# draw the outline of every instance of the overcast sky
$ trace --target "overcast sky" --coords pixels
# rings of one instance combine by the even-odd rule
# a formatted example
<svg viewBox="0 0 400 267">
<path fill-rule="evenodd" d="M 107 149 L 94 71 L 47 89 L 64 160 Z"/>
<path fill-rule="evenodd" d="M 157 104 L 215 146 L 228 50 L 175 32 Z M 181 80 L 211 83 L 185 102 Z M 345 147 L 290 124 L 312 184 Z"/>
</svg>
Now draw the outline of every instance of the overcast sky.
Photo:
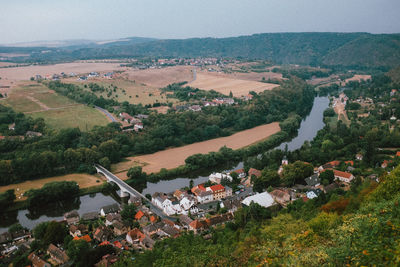
<svg viewBox="0 0 400 267">
<path fill-rule="evenodd" d="M 356 32 L 389 33 L 400 33 L 400 0 L 196 0 L 43 0 L 0 0 L 0 44 L 44 40 L 87 39 L 110 39 L 134 36 L 164 38 L 215 37 L 235 36 L 269 32 L 309 32 L 313 31 L 326 32 Z"/>
</svg>

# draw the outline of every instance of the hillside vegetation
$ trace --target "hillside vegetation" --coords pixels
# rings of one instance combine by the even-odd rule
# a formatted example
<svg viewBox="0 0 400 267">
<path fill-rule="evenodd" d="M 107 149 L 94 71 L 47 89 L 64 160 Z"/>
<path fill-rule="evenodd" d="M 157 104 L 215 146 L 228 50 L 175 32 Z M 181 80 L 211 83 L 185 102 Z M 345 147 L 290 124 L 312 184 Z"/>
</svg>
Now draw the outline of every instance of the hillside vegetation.
<svg viewBox="0 0 400 267">
<path fill-rule="evenodd" d="M 339 33 L 266 33 L 247 36 L 224 38 L 201 38 L 166 40 L 142 40 L 142 42 L 118 42 L 101 45 L 94 47 L 69 47 L 62 49 L 53 49 L 46 53 L 37 53 L 37 47 L 31 54 L 29 61 L 36 61 L 40 62 L 81 59 L 106 58 L 119 58 L 149 56 L 154 57 L 227 57 L 251 59 L 267 59 L 279 64 L 325 65 L 329 66 L 364 67 L 393 67 L 400 64 L 400 34 Z M 0 51 L 9 51 L 13 52 L 12 48 L 0 48 Z M 26 51 L 26 49 L 16 48 L 16 51 Z M 26 60 L 25 57 L 19 60 Z"/>
</svg>

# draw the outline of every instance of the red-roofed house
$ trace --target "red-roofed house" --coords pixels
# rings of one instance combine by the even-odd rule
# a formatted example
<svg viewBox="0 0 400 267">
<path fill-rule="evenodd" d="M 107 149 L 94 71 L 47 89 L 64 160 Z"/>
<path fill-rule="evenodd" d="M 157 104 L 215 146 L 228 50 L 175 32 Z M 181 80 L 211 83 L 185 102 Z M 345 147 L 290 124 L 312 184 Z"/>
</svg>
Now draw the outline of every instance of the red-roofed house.
<svg viewBox="0 0 400 267">
<path fill-rule="evenodd" d="M 151 216 L 150 217 L 150 222 L 155 223 L 157 221 L 157 217 L 153 215 Z"/>
<path fill-rule="evenodd" d="M 140 210 L 136 213 L 135 218 L 137 220 L 139 220 L 144 216 L 146 215 Z"/>
<path fill-rule="evenodd" d="M 33 253 L 29 254 L 28 259 L 31 261 L 33 266 L 36 267 L 51 267 L 51 265 L 32 252 Z"/>
<path fill-rule="evenodd" d="M 81 237 L 76 236 L 72 239 L 74 240 L 83 240 L 87 242 L 91 242 L 91 239 L 89 235 L 85 235 Z"/>
<path fill-rule="evenodd" d="M 131 243 L 132 244 L 136 244 L 143 241 L 145 237 L 145 235 L 137 228 L 134 229 L 127 233 L 126 238 L 127 242 Z"/>
<path fill-rule="evenodd" d="M 261 171 L 253 168 L 250 168 L 248 172 L 249 177 L 251 178 L 253 175 L 257 177 L 258 179 L 261 175 Z"/>
<path fill-rule="evenodd" d="M 400 157 L 400 151 L 397 151 L 396 156 L 399 157 Z"/>
<path fill-rule="evenodd" d="M 220 184 L 216 184 L 218 185 L 214 185 L 207 188 L 207 190 L 212 192 L 213 194 L 213 199 L 216 200 L 221 199 L 226 197 L 225 187 Z"/>
<path fill-rule="evenodd" d="M 384 160 L 382 164 L 381 163 L 381 168 L 387 168 L 389 163 L 392 163 L 392 160 L 387 161 L 389 160 Z"/>
<path fill-rule="evenodd" d="M 345 161 L 345 164 L 349 165 L 354 166 L 354 161 L 350 160 L 351 161 Z"/>
<path fill-rule="evenodd" d="M 198 220 L 196 220 L 192 221 L 189 225 L 189 229 L 194 231 L 196 233 L 201 230 L 205 228 L 205 226 L 202 222 Z"/>
<path fill-rule="evenodd" d="M 350 173 L 337 170 L 333 170 L 335 179 L 337 179 L 343 182 L 350 183 L 354 178 L 354 176 Z"/>
</svg>

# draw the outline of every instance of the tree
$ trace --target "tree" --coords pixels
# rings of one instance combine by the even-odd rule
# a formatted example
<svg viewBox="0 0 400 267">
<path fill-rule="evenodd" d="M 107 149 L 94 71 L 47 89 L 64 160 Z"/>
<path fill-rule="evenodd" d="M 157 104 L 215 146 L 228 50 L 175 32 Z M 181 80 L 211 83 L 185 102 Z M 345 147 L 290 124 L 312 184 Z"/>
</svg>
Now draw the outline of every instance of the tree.
<svg viewBox="0 0 400 267">
<path fill-rule="evenodd" d="M 275 186 L 279 185 L 280 181 L 280 177 L 276 171 L 275 170 L 265 169 L 262 171 L 262 175 L 259 178 L 255 179 L 254 178 L 254 183 L 253 187 L 254 191 L 259 192 L 260 192 L 264 191 L 267 187 L 272 186 L 272 187 Z"/>
<path fill-rule="evenodd" d="M 189 186 L 190 189 L 194 187 L 194 183 L 193 179 L 190 179 Z"/>
<path fill-rule="evenodd" d="M 128 205 L 124 205 L 122 210 L 120 214 L 121 214 L 122 219 L 124 223 L 125 224 L 130 226 L 131 227 L 133 223 L 134 217 L 136 213 L 136 207 L 134 204 L 130 204 Z"/>
<path fill-rule="evenodd" d="M 296 183 L 304 183 L 304 179 L 312 175 L 314 170 L 312 165 L 308 163 L 299 161 L 294 162 L 296 163 L 285 165 L 283 168 L 283 182 L 285 186 L 291 186 L 295 184 Z"/>
<path fill-rule="evenodd" d="M 334 176 L 334 172 L 331 170 L 325 170 L 324 172 L 320 173 L 320 176 L 319 177 L 322 183 L 323 183 L 324 180 L 326 180 L 328 184 L 332 183 L 333 182 L 335 178 Z"/>
</svg>

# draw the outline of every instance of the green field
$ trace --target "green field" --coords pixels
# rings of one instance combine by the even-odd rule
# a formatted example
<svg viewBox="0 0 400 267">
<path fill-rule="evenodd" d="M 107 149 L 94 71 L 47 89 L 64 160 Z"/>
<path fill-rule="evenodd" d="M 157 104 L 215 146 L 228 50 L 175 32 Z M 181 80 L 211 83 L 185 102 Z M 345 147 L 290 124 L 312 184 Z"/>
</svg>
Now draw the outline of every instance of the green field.
<svg viewBox="0 0 400 267">
<path fill-rule="evenodd" d="M 90 130 L 97 125 L 106 125 L 108 121 L 105 115 L 98 110 L 76 102 L 64 96 L 58 94 L 47 88 L 45 85 L 33 83 L 24 84 L 16 88 L 9 94 L 9 98 L 5 99 L 1 103 L 12 108 L 18 112 L 22 112 L 34 118 L 44 118 L 45 121 L 48 127 L 56 129 L 72 127 L 77 127 L 84 131 Z"/>
<path fill-rule="evenodd" d="M 34 118 L 38 118 L 42 117 L 45 121 L 48 126 L 52 128 L 57 129 L 73 127 L 77 127 L 83 131 L 91 130 L 94 126 L 98 125 L 102 126 L 107 125 L 108 121 L 105 116 L 99 111 L 93 108 L 83 105 L 76 105 L 78 106 L 73 106 L 55 110 L 50 110 L 29 114 Z"/>
<path fill-rule="evenodd" d="M 15 111 L 20 112 L 29 112 L 41 110 L 41 107 L 36 103 L 23 96 L 10 96 L 10 97 L 0 102 L 0 103 L 10 107 L 14 109 Z"/>
<path fill-rule="evenodd" d="M 44 104 L 50 108 L 57 108 L 61 106 L 65 106 L 75 104 L 77 103 L 64 96 L 56 94 L 56 93 L 49 92 L 45 92 L 43 93 L 36 93 L 32 96 L 37 99 Z"/>
</svg>

